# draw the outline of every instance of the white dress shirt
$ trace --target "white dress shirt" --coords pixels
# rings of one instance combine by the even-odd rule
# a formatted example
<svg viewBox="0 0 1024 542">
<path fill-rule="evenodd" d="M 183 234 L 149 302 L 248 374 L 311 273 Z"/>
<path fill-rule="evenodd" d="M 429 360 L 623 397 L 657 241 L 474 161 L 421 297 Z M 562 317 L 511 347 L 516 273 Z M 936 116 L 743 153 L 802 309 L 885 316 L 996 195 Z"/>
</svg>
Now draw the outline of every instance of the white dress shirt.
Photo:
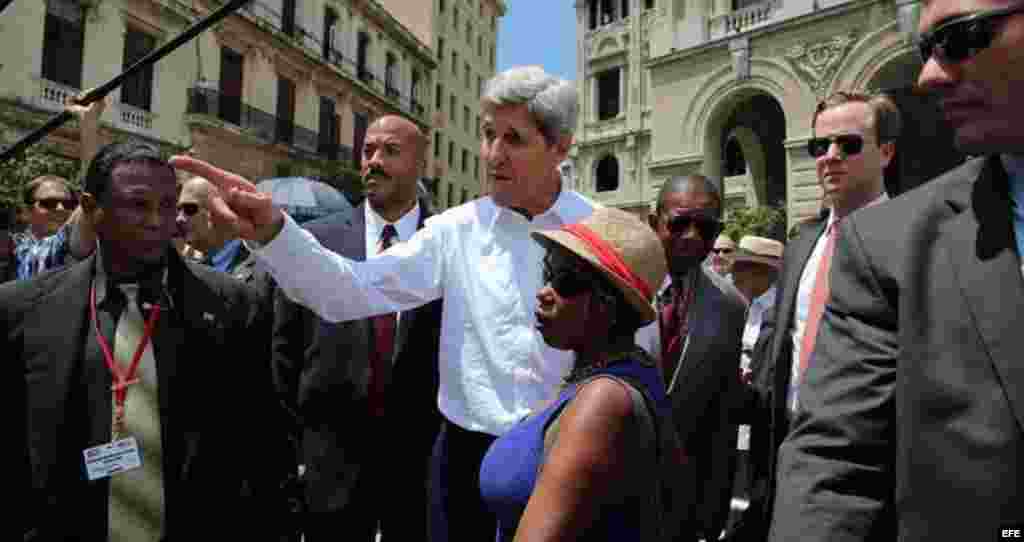
<svg viewBox="0 0 1024 542">
<path fill-rule="evenodd" d="M 541 286 L 544 249 L 529 236 L 534 231 L 578 222 L 591 214 L 594 205 L 574 192 L 563 189 L 551 209 L 528 220 L 516 212 L 498 206 L 487 196 L 431 217 L 408 241 L 395 245 L 376 258 L 357 263 L 325 249 L 311 235 L 288 218 L 277 238 L 253 252 L 267 265 L 280 287 L 288 296 L 328 321 L 346 321 L 408 310 L 443 297 L 440 361 L 439 408 L 448 420 L 466 429 L 499 436 L 544 400 L 553 398 L 572 363 L 572 353 L 548 348 L 536 327 L 536 295 Z"/>
<path fill-rule="evenodd" d="M 394 226 L 398 237 L 392 243 L 398 243 L 406 241 L 415 233 L 420 219 L 420 207 L 417 201 L 414 207 L 393 223 L 389 222 L 374 211 L 368 203 L 364 205 L 365 229 L 365 252 L 367 259 L 379 257 L 378 249 L 384 228 L 388 223 Z M 398 312 L 395 316 L 396 323 L 401 321 L 402 313 Z"/>
<path fill-rule="evenodd" d="M 774 283 L 769 289 L 750 303 L 742 340 L 741 368 L 744 373 L 750 369 L 752 354 L 760 333 L 765 314 L 775 306 L 777 288 Z M 739 426 L 737 445 L 738 450 L 749 450 L 750 430 L 750 425 L 744 424 Z"/>
<path fill-rule="evenodd" d="M 742 339 L 741 368 L 745 371 L 749 370 L 751 362 L 750 356 L 753 352 L 755 346 L 759 336 L 764 317 L 768 310 L 772 309 L 775 305 L 777 288 L 774 283 L 767 291 L 753 300 L 749 306 L 747 318 Z"/>
<path fill-rule="evenodd" d="M 814 248 L 801 274 L 797 296 L 791 336 L 792 340 L 792 356 L 790 385 L 787 391 L 787 402 L 791 411 L 795 412 L 798 406 L 798 387 L 801 376 L 800 359 L 802 348 L 802 343 L 810 307 L 811 297 L 821 260 L 827 241 L 826 232 L 835 225 L 837 218 L 834 211 L 830 210 L 826 228 L 822 231 L 817 240 Z M 884 191 L 880 196 L 865 206 L 874 206 L 889 199 Z M 807 365 L 813 363 L 813 351 Z"/>
</svg>

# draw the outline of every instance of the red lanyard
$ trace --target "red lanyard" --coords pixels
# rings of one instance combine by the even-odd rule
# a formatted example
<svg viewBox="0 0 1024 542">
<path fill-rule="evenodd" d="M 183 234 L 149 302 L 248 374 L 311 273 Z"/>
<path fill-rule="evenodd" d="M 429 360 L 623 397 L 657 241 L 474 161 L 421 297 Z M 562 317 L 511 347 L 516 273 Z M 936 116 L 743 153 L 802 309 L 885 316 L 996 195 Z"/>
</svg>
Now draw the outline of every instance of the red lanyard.
<svg viewBox="0 0 1024 542">
<path fill-rule="evenodd" d="M 130 363 L 128 370 L 124 371 L 115 358 L 111 349 L 100 329 L 97 315 L 96 302 L 96 289 L 94 283 L 90 292 L 90 309 L 98 343 L 101 349 L 107 366 L 111 373 L 113 382 L 112 389 L 115 401 L 115 417 L 113 430 L 115 435 L 119 432 L 123 423 L 125 411 L 125 403 L 128 387 L 138 382 L 137 371 L 142 356 L 151 339 L 156 324 L 159 318 L 161 307 L 156 304 L 151 305 L 150 313 L 146 323 L 143 335 Z"/>
</svg>

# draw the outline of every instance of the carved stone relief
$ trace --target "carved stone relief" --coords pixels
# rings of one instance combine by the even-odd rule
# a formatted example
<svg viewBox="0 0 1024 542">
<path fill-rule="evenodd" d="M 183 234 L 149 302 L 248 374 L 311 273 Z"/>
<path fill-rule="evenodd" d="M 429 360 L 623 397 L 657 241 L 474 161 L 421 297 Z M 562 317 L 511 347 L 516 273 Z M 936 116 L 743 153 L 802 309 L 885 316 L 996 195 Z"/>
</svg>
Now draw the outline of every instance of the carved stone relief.
<svg viewBox="0 0 1024 542">
<path fill-rule="evenodd" d="M 785 58 L 793 67 L 801 79 L 819 96 L 823 94 L 828 87 L 840 64 L 849 52 L 856 40 L 856 31 L 852 31 L 844 35 L 840 35 L 830 39 L 814 43 L 801 43 L 794 46 L 785 54 Z"/>
</svg>

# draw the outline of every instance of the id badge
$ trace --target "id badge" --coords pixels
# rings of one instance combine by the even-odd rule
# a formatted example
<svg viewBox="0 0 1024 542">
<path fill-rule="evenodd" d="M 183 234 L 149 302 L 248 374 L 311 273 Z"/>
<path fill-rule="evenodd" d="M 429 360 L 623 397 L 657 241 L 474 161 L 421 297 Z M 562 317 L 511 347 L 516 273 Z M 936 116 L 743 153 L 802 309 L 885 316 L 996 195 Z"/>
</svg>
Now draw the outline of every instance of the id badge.
<svg viewBox="0 0 1024 542">
<path fill-rule="evenodd" d="M 88 480 L 92 481 L 112 476 L 118 473 L 132 470 L 141 467 L 141 454 L 135 437 L 129 437 L 85 449 L 83 452 Z"/>
</svg>

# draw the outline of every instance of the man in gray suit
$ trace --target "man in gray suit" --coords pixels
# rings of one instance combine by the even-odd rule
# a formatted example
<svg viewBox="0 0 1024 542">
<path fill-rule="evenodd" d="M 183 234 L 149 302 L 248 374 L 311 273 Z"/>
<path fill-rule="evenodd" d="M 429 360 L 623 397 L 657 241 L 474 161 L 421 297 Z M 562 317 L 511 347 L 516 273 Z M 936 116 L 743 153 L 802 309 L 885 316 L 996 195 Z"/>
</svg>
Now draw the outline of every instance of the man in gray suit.
<svg viewBox="0 0 1024 542">
<path fill-rule="evenodd" d="M 778 449 L 787 434 L 801 399 L 805 368 L 817 363 L 814 341 L 827 298 L 828 278 L 839 223 L 859 209 L 886 201 L 883 175 L 895 152 L 895 140 L 900 130 L 899 112 L 887 97 L 839 91 L 819 102 L 812 120 L 812 138 L 808 144 L 808 152 L 815 160 L 817 175 L 827 205 L 819 215 L 798 225 L 797 234 L 788 244 L 780 274 L 774 317 L 762 324 L 759 342 L 763 347 L 762 357 L 752 362 L 753 390 L 758 396 L 759 419 L 751 424 L 751 503 L 734 540 L 763 540 L 767 536 L 777 480 L 776 466 Z"/>
<path fill-rule="evenodd" d="M 689 518 L 680 518 L 684 540 L 718 540 L 728 516 L 734 469 L 737 428 L 730 415 L 731 397 L 738 391 L 742 333 L 745 323 L 746 303 L 736 289 L 724 279 L 702 265 L 721 230 L 722 198 L 718 187 L 703 175 L 670 178 L 660 190 L 655 213 L 649 216 L 649 223 L 663 243 L 670 273 L 658 296 L 659 319 L 638 332 L 637 342 L 661 361 L 677 429 L 686 457 L 680 459 L 680 476 L 693 481 Z"/>
<path fill-rule="evenodd" d="M 837 240 L 831 278 L 831 293 L 817 340 L 816 361 L 806 372 L 794 429 L 780 450 L 778 491 L 771 540 L 844 541 L 877 539 L 908 541 L 1000 539 L 1001 530 L 1024 523 L 1024 336 L 1021 325 L 1024 290 L 1021 269 L 1024 192 L 1024 112 L 1018 102 L 1024 87 L 1024 4 L 1002 0 L 932 0 L 924 4 L 920 20 L 923 67 L 917 84 L 937 94 L 960 151 L 979 157 L 885 205 L 862 210 L 844 220 Z"/>
</svg>

